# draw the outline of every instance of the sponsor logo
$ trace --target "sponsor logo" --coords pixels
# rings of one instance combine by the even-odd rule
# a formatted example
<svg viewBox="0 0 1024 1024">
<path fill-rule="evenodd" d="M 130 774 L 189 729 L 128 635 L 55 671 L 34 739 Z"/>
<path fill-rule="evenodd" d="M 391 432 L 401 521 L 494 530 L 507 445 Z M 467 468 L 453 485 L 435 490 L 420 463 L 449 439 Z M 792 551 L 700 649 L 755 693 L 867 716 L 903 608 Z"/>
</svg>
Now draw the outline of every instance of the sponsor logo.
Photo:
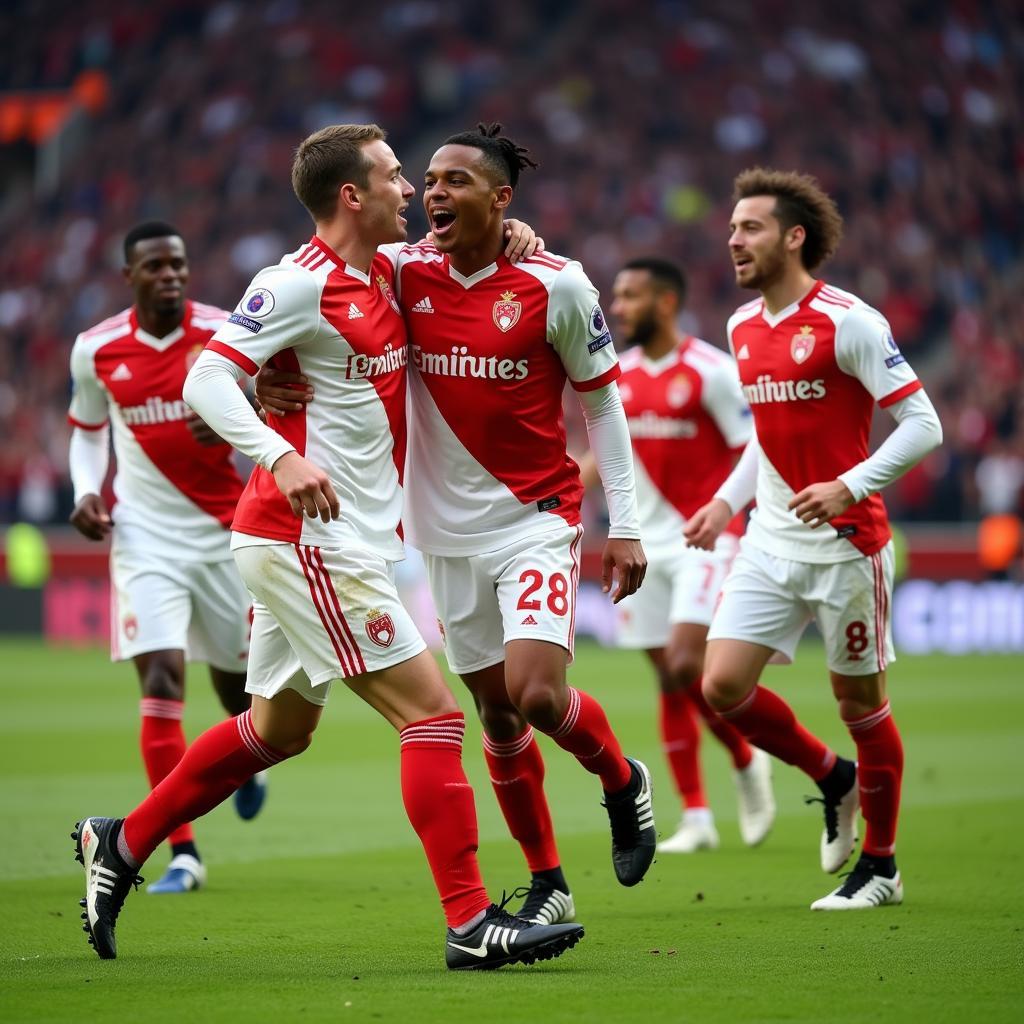
<svg viewBox="0 0 1024 1024">
<path fill-rule="evenodd" d="M 682 375 L 678 375 L 669 382 L 666 393 L 666 400 L 669 406 L 677 409 L 683 407 L 690 398 L 692 391 L 692 386 L 688 378 Z"/>
<path fill-rule="evenodd" d="M 425 313 L 432 314 L 434 311 L 429 295 L 422 299 L 413 305 L 411 311 L 417 313 Z"/>
<path fill-rule="evenodd" d="M 368 637 L 375 644 L 386 649 L 391 645 L 395 637 L 395 628 L 393 620 L 389 614 L 375 610 L 370 612 L 370 616 L 365 623 L 365 629 Z"/>
<path fill-rule="evenodd" d="M 446 646 L 446 632 L 445 627 L 442 621 L 438 618 L 436 622 L 438 630 L 441 640 L 443 646 Z"/>
<path fill-rule="evenodd" d="M 138 632 L 138 621 L 134 614 L 130 614 L 125 616 L 122 622 L 122 629 L 125 636 L 129 641 L 133 641 L 136 637 Z"/>
<path fill-rule="evenodd" d="M 120 363 L 112 373 L 110 377 L 111 381 L 124 381 L 131 380 L 133 375 L 128 367 L 125 363 Z"/>
<path fill-rule="evenodd" d="M 349 304 L 348 317 L 350 320 L 364 317 L 364 315 L 354 302 Z"/>
<path fill-rule="evenodd" d="M 631 438 L 660 440 L 679 439 L 691 439 L 697 436 L 698 430 L 696 421 L 672 417 L 662 417 L 648 410 L 639 415 L 626 418 Z"/>
<path fill-rule="evenodd" d="M 610 344 L 612 340 L 610 334 L 606 333 L 602 338 L 598 338 L 588 343 L 588 352 L 592 355 L 600 350 Z"/>
<path fill-rule="evenodd" d="M 885 366 L 890 369 L 897 365 L 907 362 L 902 354 L 896 354 L 898 355 L 891 356 L 885 359 Z"/>
<path fill-rule="evenodd" d="M 748 346 L 744 344 L 737 353 L 736 357 L 738 361 L 739 360 L 748 360 L 750 357 Z"/>
<path fill-rule="evenodd" d="M 349 358 L 346 369 L 346 380 L 372 378 L 399 371 L 403 371 L 407 363 L 407 351 L 405 346 L 396 349 L 390 342 L 385 347 L 384 352 L 378 356 L 370 356 L 356 352 Z"/>
<path fill-rule="evenodd" d="M 183 400 L 167 401 L 158 397 L 151 397 L 142 405 L 122 407 L 121 414 L 126 426 L 147 426 L 183 420 L 190 416 L 191 410 Z"/>
<path fill-rule="evenodd" d="M 854 525 L 848 525 L 840 528 L 836 528 L 836 534 L 839 539 L 850 537 L 856 535 L 857 531 L 857 527 Z"/>
<path fill-rule="evenodd" d="M 528 625 L 533 626 L 538 625 L 537 621 L 532 614 L 528 614 L 522 621 L 521 625 Z"/>
<path fill-rule="evenodd" d="M 796 364 L 801 364 L 807 360 L 813 351 L 816 339 L 810 326 L 801 326 L 798 334 L 793 336 L 791 340 L 791 355 Z"/>
<path fill-rule="evenodd" d="M 495 325 L 504 333 L 509 331 L 519 321 L 522 310 L 522 303 L 515 301 L 516 293 L 509 291 L 505 291 L 499 300 L 495 302 L 492 311 L 492 315 Z"/>
<path fill-rule="evenodd" d="M 488 951 L 485 943 L 481 943 L 479 947 L 470 947 L 449 941 L 451 947 L 477 957 L 482 957 L 486 956 Z"/>
<path fill-rule="evenodd" d="M 546 512 L 554 509 L 560 507 L 561 501 L 558 496 L 555 496 L 537 501 L 537 507 L 540 512 Z"/>
<path fill-rule="evenodd" d="M 412 345 L 412 360 L 415 367 L 423 374 L 431 374 L 456 377 L 473 377 L 485 379 L 522 380 L 528 376 L 528 360 L 523 359 L 515 361 L 494 356 L 487 357 L 471 355 L 467 346 L 452 346 L 450 353 L 425 353 L 420 346 Z"/>
<path fill-rule="evenodd" d="M 255 317 L 263 317 L 269 314 L 275 306 L 275 300 L 273 294 L 263 287 L 254 289 L 245 295 L 240 305 L 248 315 Z"/>
<path fill-rule="evenodd" d="M 378 274 L 375 279 L 380 291 L 391 307 L 395 312 L 401 315 L 401 311 L 386 278 L 382 274 Z"/>
<path fill-rule="evenodd" d="M 742 389 L 748 404 L 755 405 L 768 403 L 811 400 L 824 398 L 826 394 L 825 379 L 805 380 L 787 380 L 777 381 L 767 374 L 761 374 L 753 385 L 744 385 Z"/>
<path fill-rule="evenodd" d="M 262 330 L 262 324 L 255 320 L 236 312 L 230 315 L 227 322 L 238 325 L 255 334 Z"/>
<path fill-rule="evenodd" d="M 886 367 L 891 369 L 895 366 L 906 362 L 905 358 L 901 353 L 897 344 L 891 332 L 886 332 L 884 339 L 884 344 L 885 348 L 890 354 L 884 361 Z"/>
</svg>

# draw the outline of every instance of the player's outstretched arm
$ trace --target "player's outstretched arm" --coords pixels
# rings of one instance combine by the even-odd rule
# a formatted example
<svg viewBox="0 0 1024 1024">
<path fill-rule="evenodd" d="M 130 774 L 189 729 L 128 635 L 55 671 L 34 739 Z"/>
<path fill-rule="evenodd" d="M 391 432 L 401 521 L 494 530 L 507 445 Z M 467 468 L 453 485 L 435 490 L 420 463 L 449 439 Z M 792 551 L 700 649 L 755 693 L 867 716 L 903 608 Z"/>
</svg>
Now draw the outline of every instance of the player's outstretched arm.
<svg viewBox="0 0 1024 1024">
<path fill-rule="evenodd" d="M 296 452 L 287 452 L 275 461 L 271 470 L 278 487 L 288 500 L 295 515 L 300 517 L 305 514 L 312 518 L 319 516 L 324 523 L 340 517 L 340 502 L 326 473 Z"/>
<path fill-rule="evenodd" d="M 714 497 L 688 519 L 684 528 L 684 536 L 689 547 L 710 550 L 714 549 L 717 539 L 735 514 L 729 504 L 721 498 Z"/>
<path fill-rule="evenodd" d="M 617 576 L 617 585 L 612 596 L 614 604 L 636 592 L 642 584 L 647 569 L 647 560 L 640 541 L 635 539 L 609 538 L 605 546 L 602 561 L 602 589 L 605 594 L 611 591 L 614 580 Z"/>
</svg>

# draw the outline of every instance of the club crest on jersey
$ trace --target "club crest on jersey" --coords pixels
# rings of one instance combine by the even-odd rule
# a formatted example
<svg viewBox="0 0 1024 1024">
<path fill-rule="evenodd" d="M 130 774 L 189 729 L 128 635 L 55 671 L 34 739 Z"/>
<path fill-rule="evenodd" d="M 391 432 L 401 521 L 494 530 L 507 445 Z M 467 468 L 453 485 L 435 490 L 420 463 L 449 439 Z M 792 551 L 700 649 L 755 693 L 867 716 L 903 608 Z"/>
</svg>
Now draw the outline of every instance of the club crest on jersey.
<svg viewBox="0 0 1024 1024">
<path fill-rule="evenodd" d="M 136 638 L 138 630 L 138 621 L 134 614 L 130 614 L 125 616 L 122 622 L 122 629 L 127 640 L 132 641 Z"/>
<path fill-rule="evenodd" d="M 204 349 L 204 345 L 198 344 L 191 347 L 185 357 L 185 366 L 186 372 L 190 371 Z"/>
<path fill-rule="evenodd" d="M 791 355 L 793 359 L 797 364 L 801 364 L 807 360 L 813 351 L 816 339 L 810 326 L 801 326 L 799 334 L 793 336 L 791 342 Z"/>
<path fill-rule="evenodd" d="M 436 620 L 437 626 L 441 641 L 442 646 L 446 646 L 446 630 L 443 622 L 438 618 Z"/>
<path fill-rule="evenodd" d="M 666 401 L 671 408 L 678 409 L 683 407 L 689 399 L 692 392 L 692 387 L 690 382 L 687 377 L 680 375 L 672 379 L 669 383 L 666 392 Z"/>
<path fill-rule="evenodd" d="M 275 306 L 275 300 L 273 295 L 267 288 L 256 288 L 243 297 L 242 306 L 246 314 L 254 317 L 261 318 L 269 314 Z"/>
<path fill-rule="evenodd" d="M 507 291 L 502 294 L 500 299 L 493 304 L 493 319 L 496 326 L 503 332 L 508 332 L 519 321 L 522 310 L 522 304 L 515 300 L 516 292 Z"/>
<path fill-rule="evenodd" d="M 384 297 L 395 312 L 401 314 L 401 311 L 386 278 L 382 274 L 378 274 L 375 279 L 378 286 Z"/>
<path fill-rule="evenodd" d="M 395 637 L 395 628 L 394 623 L 390 615 L 376 610 L 370 611 L 370 617 L 366 620 L 365 628 L 367 635 L 372 642 L 380 647 L 387 648 L 392 644 Z"/>
</svg>

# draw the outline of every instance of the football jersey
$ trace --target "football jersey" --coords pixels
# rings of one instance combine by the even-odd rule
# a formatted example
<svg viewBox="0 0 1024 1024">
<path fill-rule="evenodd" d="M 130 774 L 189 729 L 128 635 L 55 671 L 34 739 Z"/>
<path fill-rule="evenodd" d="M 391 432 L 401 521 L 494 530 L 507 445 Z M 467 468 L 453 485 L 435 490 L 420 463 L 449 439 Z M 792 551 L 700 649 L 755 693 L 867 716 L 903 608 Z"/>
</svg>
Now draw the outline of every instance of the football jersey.
<svg viewBox="0 0 1024 1024">
<path fill-rule="evenodd" d="M 234 362 L 245 372 L 254 375 L 263 364 L 307 376 L 315 391 L 315 400 L 299 411 L 269 418 L 268 426 L 328 475 L 341 503 L 341 518 L 324 524 L 319 518 L 296 517 L 269 470 L 257 466 L 249 480 L 232 523 L 234 547 L 269 541 L 335 548 L 357 546 L 394 561 L 404 556 L 401 534 L 402 481 L 406 441 L 405 385 L 407 356 L 405 327 L 393 292 L 394 266 L 386 256 L 375 256 L 368 275 L 346 263 L 315 235 L 310 242 L 257 275 L 235 310 L 207 347 Z"/>
<path fill-rule="evenodd" d="M 463 276 L 428 243 L 398 250 L 398 288 L 410 335 L 410 452 L 407 487 L 407 525 L 410 542 L 428 553 L 458 555 L 493 550 L 527 536 L 578 524 L 583 490 L 577 465 L 568 455 L 561 399 L 567 378 L 578 392 L 600 388 L 619 377 L 619 366 L 596 291 L 578 263 L 544 252 L 513 265 L 504 256 L 471 276 Z"/>
<path fill-rule="evenodd" d="M 656 361 L 647 357 L 639 345 L 622 354 L 619 387 L 633 447 L 641 537 L 648 556 L 679 549 L 684 543 L 682 531 L 687 519 L 712 498 L 735 464 L 735 453 L 745 445 L 751 436 L 750 412 L 737 379 L 735 363 L 722 351 L 700 339 L 690 337 Z M 741 513 L 731 521 L 728 531 L 742 534 L 745 522 Z"/>
<path fill-rule="evenodd" d="M 772 316 L 759 298 L 739 308 L 728 321 L 728 333 L 746 399 L 751 407 L 760 450 L 755 508 L 748 529 L 748 541 L 776 556 L 799 561 L 831 563 L 874 554 L 884 547 L 891 535 L 884 503 L 877 492 L 858 502 L 828 524 L 813 530 L 786 507 L 794 494 L 812 483 L 831 481 L 866 458 L 874 405 L 890 406 L 923 387 L 897 347 L 885 317 L 855 296 L 818 280 L 804 298 Z"/>
<path fill-rule="evenodd" d="M 73 392 L 69 413 L 70 424 L 83 430 L 98 430 L 110 421 L 116 461 L 113 516 L 118 544 L 138 544 L 174 559 L 204 560 L 230 558 L 227 531 L 243 488 L 229 445 L 203 446 L 194 439 L 185 421 L 193 414 L 183 400 L 182 391 L 187 372 L 215 331 L 222 325 L 229 314 L 216 308 L 187 300 L 182 325 L 160 339 L 140 328 L 134 308 L 129 308 L 78 336 L 71 352 Z"/>
</svg>

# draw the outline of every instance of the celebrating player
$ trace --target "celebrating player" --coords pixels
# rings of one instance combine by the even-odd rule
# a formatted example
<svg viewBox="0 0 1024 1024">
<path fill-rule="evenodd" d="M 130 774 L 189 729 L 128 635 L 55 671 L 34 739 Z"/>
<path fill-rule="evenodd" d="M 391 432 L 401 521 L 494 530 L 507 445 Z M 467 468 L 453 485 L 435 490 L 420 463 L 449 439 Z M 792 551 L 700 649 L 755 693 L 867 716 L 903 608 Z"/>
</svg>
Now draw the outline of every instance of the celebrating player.
<svg viewBox="0 0 1024 1024">
<path fill-rule="evenodd" d="M 332 681 L 339 678 L 385 717 L 400 734 L 402 795 L 410 821 L 421 840 L 447 917 L 446 963 L 450 968 L 475 969 L 556 957 L 583 936 L 580 925 L 530 925 L 490 903 L 478 869 L 476 808 L 460 762 L 465 719 L 394 589 L 393 562 L 403 556 L 400 520 L 405 441 L 406 333 L 393 293 L 393 267 L 377 246 L 406 237 L 403 213 L 414 193 L 377 125 L 341 125 L 322 129 L 300 144 L 291 172 L 294 190 L 315 221 L 316 233 L 308 243 L 258 275 L 227 322 L 190 371 L 184 397 L 219 433 L 258 463 L 234 515 L 232 545 L 240 571 L 255 600 L 248 690 L 254 695 L 252 710 L 203 734 L 154 793 L 125 819 L 88 818 L 75 831 L 87 878 L 85 925 L 101 957 L 115 957 L 115 920 L 138 869 L 158 843 L 176 824 L 207 812 L 254 772 L 300 753 L 309 746 Z M 306 375 L 318 390 L 318 401 L 305 412 L 262 424 L 237 390 L 236 379 L 268 361 Z"/>
<path fill-rule="evenodd" d="M 626 345 L 619 387 L 632 441 L 641 535 L 649 563 L 642 589 L 618 605 L 618 642 L 623 647 L 646 650 L 660 685 L 660 722 L 663 745 L 684 809 L 678 831 L 657 845 L 661 853 L 686 853 L 719 847 L 719 838 L 704 789 L 699 757 L 701 718 L 728 750 L 735 769 L 741 836 L 748 845 L 760 844 L 773 824 L 775 808 L 770 779 L 770 759 L 709 708 L 700 689 L 708 625 L 744 526 L 742 515 L 733 516 L 710 553 L 687 547 L 682 533 L 688 517 L 705 503 L 730 473 L 738 452 L 750 438 L 750 413 L 739 386 L 734 362 L 716 347 L 681 332 L 676 323 L 685 298 L 686 282 L 681 268 L 663 259 L 649 258 L 627 262 L 615 279 L 611 311 Z M 597 465 L 589 452 L 580 464 L 585 486 L 598 484 Z"/>
<path fill-rule="evenodd" d="M 893 659 L 890 618 L 894 550 L 881 491 L 941 442 L 941 427 L 933 407 L 895 342 L 885 318 L 858 298 L 811 276 L 836 249 L 843 225 L 834 203 L 809 176 L 754 168 L 737 176 L 729 244 L 738 284 L 759 291 L 761 297 L 739 308 L 728 323 L 729 339 L 745 394 L 753 412 L 755 432 L 731 476 L 685 528 L 693 545 L 709 549 L 736 512 L 756 494 L 757 504 L 710 629 L 703 690 L 708 702 L 754 744 L 806 772 L 821 787 L 826 825 L 821 844 L 822 869 L 836 872 L 854 851 L 858 800 L 867 825 L 862 854 L 843 884 L 811 905 L 820 911 L 865 908 L 902 902 L 903 888 L 894 853 L 904 753 L 886 694 L 886 668 Z M 757 682 L 773 653 L 791 661 L 802 631 L 813 617 L 823 633 L 833 693 L 857 751 L 857 765 L 838 756 L 800 725 L 787 703 Z M 894 416 L 897 427 L 875 453 L 868 455 L 869 431 L 875 402 Z"/>
<path fill-rule="evenodd" d="M 182 758 L 186 745 L 182 724 L 186 659 L 206 661 L 221 704 L 233 716 L 250 707 L 245 685 L 250 599 L 231 558 L 228 528 L 243 486 L 232 460 L 232 449 L 183 403 L 182 390 L 187 371 L 228 313 L 185 298 L 189 274 L 185 244 L 174 226 L 150 221 L 133 228 L 124 239 L 124 275 L 133 292 L 134 305 L 78 336 L 70 356 L 74 392 L 69 415 L 72 426 L 69 460 L 76 502 L 70 521 L 88 539 L 99 541 L 112 536 L 111 574 L 114 597 L 112 659 L 133 660 L 141 684 L 141 752 L 151 786 L 156 786 Z M 148 888 L 151 893 L 183 893 L 200 887 L 207 878 L 187 820 L 168 835 L 173 856 L 165 876 Z M 236 808 L 243 818 L 252 818 L 262 806 L 266 788 L 261 774 L 245 782 L 235 795 Z M 109 461 L 110 421 L 117 464 L 113 516 L 100 495 Z"/>
</svg>

